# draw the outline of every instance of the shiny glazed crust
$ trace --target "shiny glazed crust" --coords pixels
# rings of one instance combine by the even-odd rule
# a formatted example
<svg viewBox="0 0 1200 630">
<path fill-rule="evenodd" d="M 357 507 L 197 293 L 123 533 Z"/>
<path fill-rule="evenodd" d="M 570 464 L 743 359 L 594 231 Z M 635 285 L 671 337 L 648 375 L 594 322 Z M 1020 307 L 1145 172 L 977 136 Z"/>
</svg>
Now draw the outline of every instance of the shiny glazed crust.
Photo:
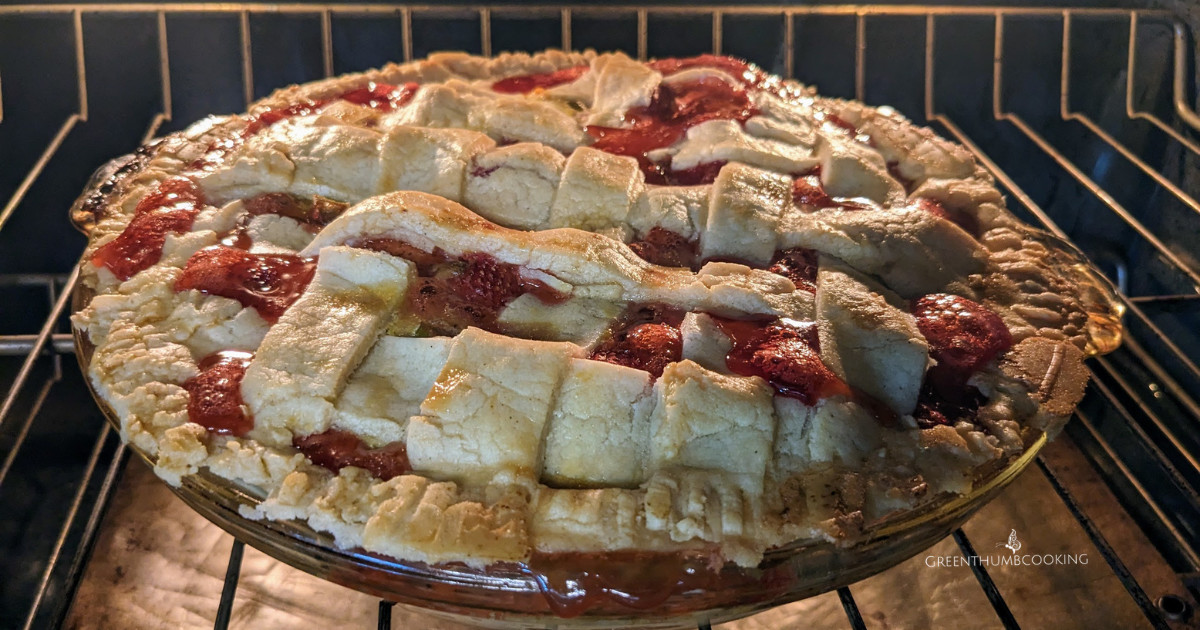
<svg viewBox="0 0 1200 630">
<path fill-rule="evenodd" d="M 97 297 L 72 320 L 96 345 L 88 377 L 121 419 L 123 438 L 157 459 L 156 473 L 172 484 L 202 468 L 270 494 L 249 519 L 300 519 L 335 536 L 337 544 L 425 562 L 461 561 L 475 566 L 527 559 L 532 552 L 709 549 L 742 566 L 754 566 L 768 548 L 811 537 L 852 542 L 872 521 L 944 493 L 966 493 L 984 472 L 1015 457 L 1040 433 L 1056 434 L 1083 394 L 1088 311 L 1070 266 L 1075 259 L 1012 217 L 993 183 L 968 152 L 888 109 L 823 98 L 790 81 L 752 92 L 757 113 L 742 124 L 718 120 L 698 124 L 666 151 L 676 169 L 727 161 L 711 185 L 648 185 L 635 159 L 592 149 L 586 125 L 621 126 L 625 112 L 648 104 L 660 84 L 700 78 L 734 82 L 725 70 L 700 67 L 665 76 L 624 56 L 548 52 L 488 59 L 454 54 L 282 90 L 250 108 L 250 115 L 335 100 L 252 133 L 206 169 L 194 166 L 216 143 L 243 136 L 251 117 L 214 117 L 161 140 L 91 185 L 75 212 L 94 225 L 82 269 Z M 499 314 L 505 325 L 539 331 L 532 340 L 469 328 L 453 337 L 403 337 L 386 334 L 416 276 L 412 263 L 394 255 L 350 247 L 361 237 L 391 238 L 453 256 L 483 252 L 570 297 L 558 305 L 518 297 Z M 303 295 L 273 325 L 235 300 L 173 288 L 191 254 L 218 241 L 246 213 L 240 200 L 275 191 L 322 196 L 354 204 L 314 236 L 293 219 L 265 214 L 248 220 L 253 250 L 318 256 L 316 276 Z M 970 378 L 986 399 L 974 420 L 919 429 L 911 414 L 931 358 L 906 302 L 930 293 L 952 293 L 980 302 L 999 315 L 1013 336 L 1013 348 Z M 888 405 L 900 420 L 887 427 L 852 397 L 832 395 L 811 406 L 776 393 L 762 378 L 733 375 L 724 364 L 729 345 L 712 317 L 776 317 L 818 322 L 822 361 L 850 384 Z M 185 173 L 199 183 L 208 200 L 188 233 L 168 235 L 160 262 L 124 281 L 89 261 L 96 250 L 125 230 L 137 205 L 163 179 Z M 683 310 L 683 356 L 656 379 L 646 371 L 584 358 L 626 304 L 662 303 Z M 218 436 L 189 421 L 184 381 L 196 375 L 200 358 L 229 348 L 255 352 L 240 389 L 255 426 L 245 437 Z M 352 465 L 331 473 L 292 448 L 293 439 L 332 428 L 353 432 L 371 447 L 404 441 L 415 472 L 383 481 Z M 647 264 L 625 244 L 663 228 L 694 242 L 708 263 L 696 271 Z M 815 295 L 764 269 L 775 251 L 798 247 L 820 252 Z M 830 196 L 858 199 L 867 210 L 800 209 L 792 196 L 792 179 L 816 166 Z M 410 103 L 385 112 L 334 98 L 372 83 L 421 84 Z M 494 93 L 493 80 L 590 65 L 578 79 L 527 95 Z M 978 222 L 977 235 L 917 205 L 927 198 Z M 847 122 L 871 142 L 847 136 L 826 114 Z"/>
</svg>

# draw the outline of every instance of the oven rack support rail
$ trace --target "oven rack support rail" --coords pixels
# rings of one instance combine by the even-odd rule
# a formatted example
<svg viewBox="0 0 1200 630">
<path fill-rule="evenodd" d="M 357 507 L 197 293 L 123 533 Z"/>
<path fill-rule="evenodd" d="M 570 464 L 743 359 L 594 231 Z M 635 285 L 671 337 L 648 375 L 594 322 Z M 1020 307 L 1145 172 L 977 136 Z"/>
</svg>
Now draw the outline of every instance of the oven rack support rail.
<svg viewBox="0 0 1200 630">
<path fill-rule="evenodd" d="M 1200 422 L 1200 406 L 1181 378 L 1200 384 L 1200 367 L 1146 312 L 1143 305 L 1200 301 L 1200 273 L 1020 114 L 1004 107 L 1005 27 L 1015 18 L 1061 19 L 1061 78 L 1058 112 L 1062 122 L 1076 122 L 1198 215 L 1200 202 L 1084 112 L 1073 106 L 1071 95 L 1073 25 L 1080 19 L 1128 19 L 1129 33 L 1124 103 L 1127 120 L 1145 122 L 1195 157 L 1200 157 L 1200 145 L 1191 134 L 1200 131 L 1200 120 L 1188 92 L 1191 46 L 1189 29 L 1166 11 L 1093 8 L 898 5 L 758 6 L 560 6 L 544 5 L 448 7 L 439 5 L 168 3 L 160 4 L 73 4 L 0 6 L 0 22 L 12 16 L 61 16 L 71 22 L 78 101 L 0 211 L 0 230 L 4 229 L 71 133 L 89 118 L 84 16 L 96 14 L 151 16 L 155 19 L 161 84 L 161 110 L 147 124 L 141 145 L 174 119 L 166 17 L 178 14 L 229 14 L 238 17 L 242 92 L 247 105 L 256 98 L 250 19 L 259 14 L 283 14 L 317 18 L 324 76 L 334 75 L 333 20 L 342 17 L 383 16 L 400 19 L 403 62 L 414 59 L 413 17 L 455 15 L 478 19 L 480 53 L 493 54 L 493 19 L 498 15 L 559 16 L 562 48 L 572 49 L 572 18 L 578 16 L 635 16 L 637 59 L 647 59 L 651 18 L 658 15 L 677 15 L 711 19 L 711 46 L 707 52 L 722 54 L 725 18 L 746 15 L 779 17 L 783 24 L 783 72 L 787 78 L 795 77 L 796 20 L 807 16 L 845 16 L 854 18 L 854 97 L 867 101 L 868 23 L 875 18 L 924 17 L 924 120 L 968 148 L 1001 185 L 1048 231 L 1070 242 L 1070 234 L 949 115 L 940 111 L 935 101 L 936 39 L 938 20 L 968 16 L 991 20 L 995 28 L 990 121 L 1016 130 L 1137 234 L 1167 266 L 1189 281 L 1191 291 L 1127 297 L 1127 269 L 1118 264 L 1111 274 L 1127 313 L 1145 333 L 1140 339 L 1131 334 L 1122 343 L 1165 393 L 1193 419 Z M 24 358 L 0 405 L 0 428 L 19 423 L 12 445 L 0 465 L 1 487 L 53 385 L 63 378 L 62 355 L 73 352 L 72 336 L 61 325 L 80 272 L 0 274 L 0 286 L 40 287 L 46 291 L 49 313 L 37 334 L 0 334 L 0 357 Z M 26 630 L 48 614 L 56 627 L 62 623 L 129 452 L 105 422 L 99 433 L 25 619 Z M 1134 434 L 1147 444 L 1161 471 L 1200 507 L 1200 501 L 1187 479 L 1200 470 L 1196 455 L 1187 452 L 1171 425 L 1165 424 L 1107 357 L 1095 360 L 1089 394 L 1122 411 Z M 1121 476 L 1157 521 L 1151 524 L 1171 536 L 1176 568 L 1194 593 L 1200 589 L 1200 557 L 1196 554 L 1194 532 L 1184 531 L 1177 517 L 1122 460 L 1099 424 L 1081 409 L 1070 425 L 1073 438 L 1094 444 L 1087 452 L 1094 462 Z M 1173 41 L 1172 120 L 1137 107 L 1136 98 L 1139 27 L 1149 22 L 1171 29 Z M 1154 628 L 1169 628 L 1170 609 L 1151 600 L 1096 524 L 1043 457 L 1037 466 Z M 244 543 L 233 541 L 214 628 L 228 628 L 240 574 Z M 974 562 L 970 568 L 1004 628 L 1020 627 L 1001 592 L 984 567 Z M 852 628 L 867 628 L 849 586 L 836 591 Z M 378 602 L 378 629 L 390 629 L 393 602 Z M 965 558 L 976 555 L 971 542 L 960 528 L 952 537 Z M 50 361 L 50 374 L 40 385 L 32 381 L 36 365 Z M 49 590 L 54 580 L 64 595 L 49 613 Z M 25 417 L 13 417 L 19 400 L 27 399 Z M 4 77 L 0 74 L 0 124 L 4 123 L 3 95 Z M 1166 440 L 1153 440 L 1141 425 L 1147 423 Z M 1165 368 L 1163 356 L 1180 370 Z M 74 550 L 66 542 L 78 538 Z"/>
</svg>

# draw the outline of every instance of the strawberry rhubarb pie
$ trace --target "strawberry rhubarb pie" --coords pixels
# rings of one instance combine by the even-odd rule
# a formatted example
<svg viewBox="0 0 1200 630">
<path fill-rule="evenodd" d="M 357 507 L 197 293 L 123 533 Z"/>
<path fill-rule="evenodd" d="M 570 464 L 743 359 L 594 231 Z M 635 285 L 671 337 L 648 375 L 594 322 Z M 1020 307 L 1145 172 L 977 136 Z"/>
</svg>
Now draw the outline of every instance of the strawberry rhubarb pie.
<svg viewBox="0 0 1200 630">
<path fill-rule="evenodd" d="M 825 97 L 733 58 L 712 56 L 639 62 L 621 54 L 549 53 L 485 58 L 453 54 L 281 90 L 241 115 L 208 118 L 108 166 L 74 208 L 92 227 L 82 275 L 94 298 L 72 320 L 94 345 L 88 376 L 129 442 L 156 461 L 156 473 L 172 485 L 200 471 L 262 490 L 263 500 L 241 514 L 247 519 L 303 520 L 339 545 L 422 563 L 522 563 L 536 554 L 706 553 L 718 562 L 753 568 L 767 550 L 802 539 L 852 542 L 877 520 L 942 496 L 962 494 L 1064 424 L 1085 389 L 1084 357 L 1109 348 L 1093 333 L 1095 312 L 1077 257 L 1012 217 L 991 178 L 967 151 L 890 110 Z"/>
</svg>

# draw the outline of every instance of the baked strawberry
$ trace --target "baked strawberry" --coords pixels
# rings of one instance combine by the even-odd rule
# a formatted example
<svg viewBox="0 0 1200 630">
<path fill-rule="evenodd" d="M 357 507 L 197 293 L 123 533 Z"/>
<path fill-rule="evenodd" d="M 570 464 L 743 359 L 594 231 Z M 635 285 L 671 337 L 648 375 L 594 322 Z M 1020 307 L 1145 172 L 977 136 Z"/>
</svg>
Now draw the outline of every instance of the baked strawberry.
<svg viewBox="0 0 1200 630">
<path fill-rule="evenodd" d="M 696 261 L 696 243 L 687 240 L 681 235 L 666 229 L 656 226 L 648 231 L 644 239 L 630 243 L 629 247 L 640 257 L 648 262 L 659 266 L 694 268 Z"/>
<path fill-rule="evenodd" d="M 819 169 L 815 169 L 807 174 L 796 176 L 793 182 L 792 193 L 793 200 L 797 205 L 810 206 L 817 208 L 824 208 L 836 205 L 832 199 L 825 191 L 821 182 Z"/>
<path fill-rule="evenodd" d="M 929 344 L 931 357 L 937 361 L 937 365 L 931 369 L 928 377 L 941 389 L 952 389 L 965 383 L 967 379 L 1009 348 L 1013 340 L 1009 330 L 1001 318 L 981 304 L 959 296 L 948 294 L 930 294 L 913 301 L 912 309 L 918 328 Z"/>
<path fill-rule="evenodd" d="M 767 270 L 790 279 L 797 288 L 814 293 L 816 292 L 817 267 L 817 255 L 815 251 L 804 248 L 791 248 L 777 252 L 771 265 Z"/>
<path fill-rule="evenodd" d="M 480 253 L 467 253 L 460 258 L 465 264 L 465 268 L 451 279 L 451 285 L 461 296 L 479 300 L 481 304 L 494 309 L 500 309 L 513 299 L 522 293 L 520 273 L 517 266 L 501 262 L 488 254 Z"/>
<path fill-rule="evenodd" d="M 682 359 L 682 335 L 678 327 L 663 322 L 635 324 L 625 329 L 616 331 L 613 335 L 594 350 L 590 358 L 647 371 L 657 378 L 669 364 Z"/>
<path fill-rule="evenodd" d="M 815 324 L 777 320 L 773 322 L 734 320 L 714 318 L 722 330 L 734 343 L 726 359 L 727 366 L 732 372 L 745 376 L 759 376 L 773 386 L 779 394 L 795 398 L 808 405 L 813 405 L 825 397 L 850 394 L 849 387 L 821 361 L 819 350 L 819 342 Z"/>
</svg>

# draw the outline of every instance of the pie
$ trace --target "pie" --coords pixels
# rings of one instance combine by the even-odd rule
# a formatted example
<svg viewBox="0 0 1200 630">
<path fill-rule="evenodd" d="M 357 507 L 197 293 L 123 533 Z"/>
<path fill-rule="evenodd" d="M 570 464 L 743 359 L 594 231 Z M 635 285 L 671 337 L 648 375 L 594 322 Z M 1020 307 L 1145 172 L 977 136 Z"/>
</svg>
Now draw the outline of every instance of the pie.
<svg viewBox="0 0 1200 630">
<path fill-rule="evenodd" d="M 250 519 L 302 519 L 346 547 L 427 563 L 525 562 L 535 554 L 705 552 L 717 561 L 753 568 L 768 550 L 800 539 L 852 542 L 878 520 L 946 495 L 964 494 L 1043 435 L 1056 435 L 1085 391 L 1084 356 L 1110 349 L 1115 315 L 1078 255 L 1015 219 L 973 155 L 887 108 L 827 98 L 736 59 L 713 56 L 638 62 L 624 55 L 550 52 L 489 58 L 452 54 L 280 90 L 242 115 L 210 117 L 103 168 L 73 211 L 93 228 L 80 267 L 94 298 L 72 320 L 95 346 L 87 373 L 99 397 L 119 416 L 123 438 L 156 460 L 156 473 L 172 485 L 201 470 L 262 489 L 266 499 L 242 515 Z"/>
</svg>

